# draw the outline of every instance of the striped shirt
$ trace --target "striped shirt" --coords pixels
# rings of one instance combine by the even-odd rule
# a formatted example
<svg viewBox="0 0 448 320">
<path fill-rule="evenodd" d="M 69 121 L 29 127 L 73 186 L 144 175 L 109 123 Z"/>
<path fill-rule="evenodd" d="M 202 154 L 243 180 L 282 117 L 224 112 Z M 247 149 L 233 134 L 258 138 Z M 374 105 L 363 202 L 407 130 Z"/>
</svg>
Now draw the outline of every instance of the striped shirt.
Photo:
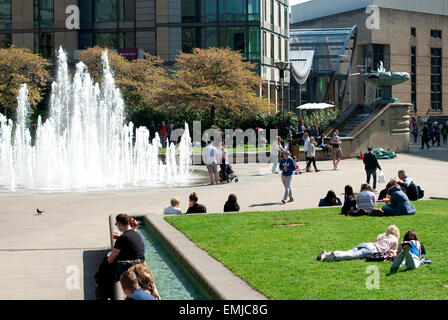
<svg viewBox="0 0 448 320">
<path fill-rule="evenodd" d="M 368 212 L 373 211 L 376 207 L 375 193 L 368 191 L 364 191 L 359 193 L 355 195 L 355 197 L 358 209 L 363 209 Z"/>
</svg>

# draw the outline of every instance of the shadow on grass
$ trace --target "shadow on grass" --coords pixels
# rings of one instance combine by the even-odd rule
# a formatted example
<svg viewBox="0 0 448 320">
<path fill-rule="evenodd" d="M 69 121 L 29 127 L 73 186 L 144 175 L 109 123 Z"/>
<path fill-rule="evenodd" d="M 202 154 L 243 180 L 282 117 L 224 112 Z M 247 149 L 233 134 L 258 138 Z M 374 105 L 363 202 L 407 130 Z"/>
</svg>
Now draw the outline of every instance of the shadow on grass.
<svg viewBox="0 0 448 320">
<path fill-rule="evenodd" d="M 283 203 L 281 202 L 278 202 L 274 203 L 270 203 L 254 204 L 253 204 L 248 207 L 265 207 L 270 206 L 283 205 Z"/>
</svg>

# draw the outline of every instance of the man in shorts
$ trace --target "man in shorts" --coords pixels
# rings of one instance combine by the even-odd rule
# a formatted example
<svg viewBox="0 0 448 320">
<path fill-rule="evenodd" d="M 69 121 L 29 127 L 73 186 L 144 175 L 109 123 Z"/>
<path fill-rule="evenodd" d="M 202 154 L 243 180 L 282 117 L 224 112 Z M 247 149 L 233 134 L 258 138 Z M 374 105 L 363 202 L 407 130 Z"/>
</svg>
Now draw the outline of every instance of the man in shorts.
<svg viewBox="0 0 448 320">
<path fill-rule="evenodd" d="M 339 131 L 336 129 L 333 134 L 333 136 L 330 142 L 330 143 L 332 147 L 333 156 L 333 160 L 334 170 L 338 170 L 338 165 L 339 163 L 342 159 L 342 152 L 341 145 L 342 143 L 340 138 L 338 134 L 339 134 Z"/>
<path fill-rule="evenodd" d="M 215 146 L 214 148 L 212 141 L 209 140 L 206 147 L 204 148 L 203 153 L 203 160 L 207 167 L 210 176 L 211 184 L 218 184 L 219 182 L 218 178 L 217 163 L 217 150 Z"/>
</svg>

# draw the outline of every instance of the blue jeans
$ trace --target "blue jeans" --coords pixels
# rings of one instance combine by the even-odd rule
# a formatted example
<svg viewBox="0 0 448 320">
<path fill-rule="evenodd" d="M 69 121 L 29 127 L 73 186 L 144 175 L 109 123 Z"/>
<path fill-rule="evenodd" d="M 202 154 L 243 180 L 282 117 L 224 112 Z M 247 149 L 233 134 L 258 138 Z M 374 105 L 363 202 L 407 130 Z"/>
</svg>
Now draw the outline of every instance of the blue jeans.
<svg viewBox="0 0 448 320">
<path fill-rule="evenodd" d="M 361 259 L 365 258 L 369 255 L 377 252 L 378 250 L 376 246 L 372 243 L 363 243 L 350 250 L 346 251 L 334 251 L 335 258 L 336 262 L 338 260 L 342 260 Z"/>
<path fill-rule="evenodd" d="M 366 170 L 367 176 L 367 184 L 370 184 L 370 179 L 372 175 L 373 177 L 373 189 L 376 189 L 377 177 L 376 169 L 374 170 Z"/>
<path fill-rule="evenodd" d="M 288 194 L 290 199 L 293 199 L 293 195 L 291 187 L 292 175 L 290 176 L 286 176 L 282 175 L 281 178 L 283 184 L 285 189 L 283 200 L 286 201 L 288 197 Z"/>
<path fill-rule="evenodd" d="M 272 173 L 276 173 L 277 172 L 278 162 L 279 164 L 278 159 L 278 152 L 276 152 L 274 156 L 274 154 L 271 154 L 271 163 L 273 164 L 272 166 L 272 170 L 271 168 Z"/>
</svg>

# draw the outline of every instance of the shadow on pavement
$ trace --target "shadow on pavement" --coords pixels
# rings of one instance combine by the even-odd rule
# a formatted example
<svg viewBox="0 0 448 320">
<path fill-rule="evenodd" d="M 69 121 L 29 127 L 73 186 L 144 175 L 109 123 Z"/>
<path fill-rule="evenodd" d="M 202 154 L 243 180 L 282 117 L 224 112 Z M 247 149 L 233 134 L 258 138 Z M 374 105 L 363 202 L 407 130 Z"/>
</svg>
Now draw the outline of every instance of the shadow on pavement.
<svg viewBox="0 0 448 320">
<path fill-rule="evenodd" d="M 418 144 L 411 144 L 409 148 L 409 154 L 419 157 L 425 158 L 428 159 L 436 160 L 448 162 L 448 144 L 443 145 L 442 143 L 440 147 L 434 146 L 434 147 L 430 144 L 431 147 L 428 150 L 425 146 L 425 149 L 420 149 L 421 146 Z"/>
<path fill-rule="evenodd" d="M 84 300 L 95 300 L 96 298 L 94 286 L 95 286 L 95 281 L 94 276 L 107 252 L 106 250 L 87 250 L 83 252 L 83 273 L 84 277 L 83 281 L 84 295 Z"/>
<path fill-rule="evenodd" d="M 278 202 L 274 203 L 270 203 L 254 204 L 253 204 L 248 207 L 260 207 L 271 206 L 282 205 L 282 203 L 281 202 Z"/>
</svg>

